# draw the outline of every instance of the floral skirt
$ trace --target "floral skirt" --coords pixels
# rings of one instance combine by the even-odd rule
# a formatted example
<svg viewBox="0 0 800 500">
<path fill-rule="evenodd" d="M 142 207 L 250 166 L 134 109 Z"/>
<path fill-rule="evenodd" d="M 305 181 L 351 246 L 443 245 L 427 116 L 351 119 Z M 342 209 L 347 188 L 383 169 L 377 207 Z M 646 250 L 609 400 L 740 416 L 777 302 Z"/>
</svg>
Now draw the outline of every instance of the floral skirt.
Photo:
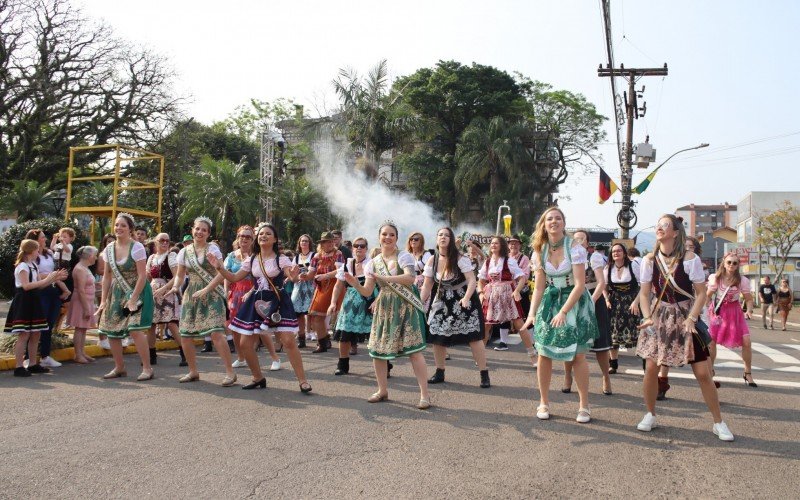
<svg viewBox="0 0 800 500">
<path fill-rule="evenodd" d="M 654 360 L 659 367 L 663 365 L 674 367 L 707 360 L 708 354 L 707 347 L 703 346 L 695 334 L 687 334 L 684 329 L 684 321 L 688 316 L 691 305 L 691 300 L 685 300 L 674 304 L 662 302 L 653 316 L 654 324 L 648 329 L 640 331 L 637 344 L 636 355 L 642 358 Z"/>
<path fill-rule="evenodd" d="M 385 286 L 380 292 L 375 302 L 375 309 L 368 346 L 370 357 L 388 360 L 422 351 L 426 348 L 425 331 L 425 320 L 423 312 L 415 307 Z"/>
<path fill-rule="evenodd" d="M 368 303 L 372 302 L 378 293 L 377 287 L 373 291 L 372 300 L 364 297 L 353 287 L 347 287 L 341 308 L 338 314 L 334 332 L 334 340 L 346 342 L 365 342 L 369 336 L 372 326 L 373 318 L 372 314 L 368 311 Z"/>
<path fill-rule="evenodd" d="M 170 291 L 164 295 L 154 299 L 153 324 L 171 323 L 172 322 L 176 323 L 180 320 L 181 308 L 178 299 L 178 295 Z M 159 278 L 152 279 L 151 285 L 158 288 L 162 287 L 166 284 L 166 280 Z"/>
<path fill-rule="evenodd" d="M 101 315 L 98 326 L 100 333 L 106 335 L 110 338 L 123 338 L 128 337 L 131 331 L 149 330 L 152 325 L 154 302 L 150 283 L 146 282 L 140 296 L 143 305 L 137 312 L 127 315 L 123 315 L 123 307 L 127 301 L 127 296 L 120 286 L 113 279 L 111 294 L 106 308 Z"/>
<path fill-rule="evenodd" d="M 226 322 L 226 326 L 229 326 L 232 319 L 236 317 L 240 308 L 245 301 L 244 297 L 253 287 L 253 282 L 249 279 L 246 279 L 230 284 L 228 291 L 228 297 L 229 321 Z"/>
<path fill-rule="evenodd" d="M 293 288 L 291 296 L 295 311 L 298 316 L 307 314 L 311 305 L 315 289 L 313 281 L 298 281 Z"/>
<path fill-rule="evenodd" d="M 179 332 L 182 337 L 194 337 L 205 336 L 217 332 L 223 332 L 226 321 L 226 300 L 215 291 L 210 292 L 200 299 L 192 299 L 193 294 L 206 286 L 199 278 L 192 277 L 183 295 Z"/>
<path fill-rule="evenodd" d="M 630 312 L 630 307 L 636 297 L 637 293 L 620 293 L 611 288 L 609 290 L 609 296 L 611 304 L 610 317 L 610 325 L 612 344 L 614 348 L 624 347 L 629 349 L 634 347 L 637 343 L 639 331 L 638 327 L 641 317 Z"/>
<path fill-rule="evenodd" d="M 441 292 L 432 303 L 428 317 L 429 331 L 429 340 L 432 344 L 447 346 L 468 344 L 474 341 L 483 340 L 483 318 L 481 304 L 474 293 L 469 308 L 463 308 L 460 302 L 464 297 L 467 287 L 463 286 L 455 289 L 442 286 Z M 434 291 L 438 285 L 434 283 Z"/>
<path fill-rule="evenodd" d="M 718 315 L 713 312 L 713 304 L 709 304 L 708 308 L 709 326 L 709 332 L 712 338 L 717 344 L 730 348 L 737 348 L 742 346 L 743 337 L 750 335 L 749 327 L 746 321 L 744 314 L 741 310 L 738 300 L 735 301 L 725 302 L 720 306 L 720 310 Z"/>
<path fill-rule="evenodd" d="M 565 324 L 559 327 L 553 327 L 549 324 L 566 302 L 573 287 L 560 288 L 553 286 L 548 286 L 544 293 L 541 304 L 537 312 L 534 331 L 535 347 L 541 355 L 559 361 L 572 361 L 576 355 L 584 353 L 590 350 L 599 334 L 594 308 L 591 298 L 587 291 L 583 292 L 575 306 L 567 313 Z"/>
<path fill-rule="evenodd" d="M 523 317 L 524 313 L 520 304 L 516 302 L 513 297 L 513 283 L 506 281 L 488 281 L 483 288 L 484 295 L 483 308 L 483 313 L 486 323 L 491 324 L 499 324 L 515 320 Z"/>
</svg>

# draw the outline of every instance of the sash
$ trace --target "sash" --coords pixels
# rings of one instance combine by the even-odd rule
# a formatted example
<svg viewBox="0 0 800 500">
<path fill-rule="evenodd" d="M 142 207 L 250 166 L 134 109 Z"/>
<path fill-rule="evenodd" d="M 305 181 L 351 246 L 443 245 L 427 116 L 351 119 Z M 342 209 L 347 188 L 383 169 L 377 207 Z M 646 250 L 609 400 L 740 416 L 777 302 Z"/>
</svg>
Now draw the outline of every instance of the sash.
<svg viewBox="0 0 800 500">
<path fill-rule="evenodd" d="M 204 282 L 207 287 L 213 279 L 213 276 L 205 270 L 199 262 L 196 255 L 194 245 L 192 245 L 185 251 L 185 259 L 189 265 L 200 277 Z M 225 304 L 227 304 L 227 298 L 224 289 L 221 285 L 217 285 L 214 291 L 220 296 Z"/>
<path fill-rule="evenodd" d="M 713 304 L 713 310 L 714 314 L 718 315 L 723 302 L 728 291 L 732 285 L 729 286 L 720 291 L 719 289 L 716 291 L 715 300 Z"/>
<path fill-rule="evenodd" d="M 114 251 L 114 243 L 108 245 L 106 249 L 106 260 L 109 264 L 114 277 L 122 288 L 125 294 L 130 297 L 135 289 L 126 281 L 121 272 L 116 261 Z M 130 250 L 132 253 L 133 244 L 131 244 Z"/>
<path fill-rule="evenodd" d="M 695 296 L 684 290 L 678 285 L 673 276 L 673 274 L 676 270 L 678 265 L 682 265 L 682 259 L 678 261 L 674 268 L 670 270 L 660 251 L 656 257 L 656 264 L 659 265 L 662 275 L 666 277 L 669 283 L 674 290 L 690 299 L 694 300 Z"/>
<path fill-rule="evenodd" d="M 418 309 L 419 311 L 424 312 L 424 306 L 421 301 L 413 292 L 410 288 L 393 282 L 384 282 L 388 288 L 414 307 Z M 391 276 L 385 263 L 382 256 L 377 256 L 373 261 L 374 269 L 378 275 L 386 277 L 387 276 Z"/>
</svg>

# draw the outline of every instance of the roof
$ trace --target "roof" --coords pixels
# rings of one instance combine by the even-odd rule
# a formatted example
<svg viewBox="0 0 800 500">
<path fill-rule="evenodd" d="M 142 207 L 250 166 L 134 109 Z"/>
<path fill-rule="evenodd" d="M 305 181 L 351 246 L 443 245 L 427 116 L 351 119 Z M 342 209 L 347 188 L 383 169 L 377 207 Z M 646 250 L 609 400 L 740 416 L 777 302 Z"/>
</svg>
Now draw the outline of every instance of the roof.
<svg viewBox="0 0 800 500">
<path fill-rule="evenodd" d="M 678 208 L 677 211 L 689 211 L 708 210 L 712 211 L 719 210 L 725 210 L 732 211 L 737 210 L 737 206 L 729 204 L 703 205 L 693 204 L 689 204 Z"/>
</svg>

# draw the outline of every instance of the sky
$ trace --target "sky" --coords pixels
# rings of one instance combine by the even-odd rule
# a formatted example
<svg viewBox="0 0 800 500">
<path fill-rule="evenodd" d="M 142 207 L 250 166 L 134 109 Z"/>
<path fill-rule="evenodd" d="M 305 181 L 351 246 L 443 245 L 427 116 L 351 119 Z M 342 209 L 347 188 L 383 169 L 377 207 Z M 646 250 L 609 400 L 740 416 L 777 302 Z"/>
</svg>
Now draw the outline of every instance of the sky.
<svg viewBox="0 0 800 500">
<path fill-rule="evenodd" d="M 262 1 L 195 2 L 76 0 L 86 16 L 109 24 L 119 36 L 167 57 L 175 72 L 176 90 L 191 97 L 185 114 L 205 123 L 220 120 L 251 98 L 270 100 L 287 97 L 302 105 L 311 116 L 335 109 L 336 101 L 330 83 L 340 68 L 351 67 L 363 73 L 386 57 L 392 79 L 449 59 L 468 64 L 474 62 L 525 75 L 586 96 L 605 117 L 614 117 L 609 79 L 597 77 L 598 64 L 607 62 L 600 1 L 583 0 L 365 2 L 348 0 L 274 2 Z M 635 121 L 634 145 L 649 135 L 660 162 L 679 150 L 709 142 L 711 147 L 679 154 L 664 165 L 644 195 L 634 196 L 639 222 L 630 235 L 653 226 L 660 215 L 687 204 L 736 203 L 750 191 L 800 191 L 800 128 L 798 99 L 797 26 L 800 22 L 800 2 L 788 0 L 765 2 L 740 1 L 610 1 L 615 62 L 630 67 L 660 67 L 668 63 L 668 77 L 644 77 L 636 86 L 646 85 L 647 116 Z M 603 205 L 597 203 L 598 171 L 573 173 L 558 196 L 569 226 L 615 227 L 619 193 Z M 619 185 L 620 169 L 616 152 L 614 120 L 609 118 L 604 127 L 609 140 L 599 148 L 599 162 Z M 635 169 L 634 186 L 651 171 Z"/>
</svg>

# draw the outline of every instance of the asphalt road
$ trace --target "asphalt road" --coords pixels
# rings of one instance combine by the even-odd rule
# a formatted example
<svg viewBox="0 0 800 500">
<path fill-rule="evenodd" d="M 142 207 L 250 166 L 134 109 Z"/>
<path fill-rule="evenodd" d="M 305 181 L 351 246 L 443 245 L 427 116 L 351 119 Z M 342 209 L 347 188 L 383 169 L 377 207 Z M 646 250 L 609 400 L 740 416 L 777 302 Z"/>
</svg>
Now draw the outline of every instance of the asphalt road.
<svg viewBox="0 0 800 500">
<path fill-rule="evenodd" d="M 744 386 L 738 366 L 718 367 L 724 418 L 737 438 L 732 444 L 719 441 L 711 432 L 711 419 L 694 380 L 677 378 L 690 369 L 675 370 L 669 400 L 658 405 L 660 427 L 648 434 L 634 428 L 644 412 L 638 361 L 628 353 L 621 359 L 624 372 L 613 376 L 614 396 L 602 396 L 597 364 L 592 361 L 592 423 L 576 424 L 577 395 L 558 392 L 563 371 L 554 374 L 550 421 L 535 419 L 535 376 L 520 345 L 507 352 L 489 352 L 493 388 L 480 390 L 478 373 L 466 348 L 453 349 L 445 384 L 432 386 L 433 408 L 425 412 L 414 408 L 419 393 L 408 361 L 397 361 L 390 384 L 390 402 L 370 404 L 365 400 L 375 389 L 371 361 L 363 352 L 352 359 L 350 376 L 334 377 L 337 353 L 302 355 L 315 392 L 302 395 L 287 362 L 281 371 L 269 373 L 267 390 L 241 391 L 240 385 L 250 380 L 248 369 L 239 369 L 239 385 L 230 389 L 218 386 L 224 375 L 216 355 L 201 354 L 202 382 L 178 385 L 177 353 L 161 353 L 154 382 L 136 383 L 137 357 L 126 356 L 132 377 L 109 382 L 100 379 L 113 365 L 107 357 L 90 366 L 67 364 L 52 374 L 22 379 L 0 372 L 0 440 L 3 452 L 3 482 L 0 498 L 247 498 L 378 498 L 681 497 L 797 498 L 800 485 L 797 465 L 800 461 L 800 373 L 778 369 L 800 365 L 755 353 L 757 390 Z M 754 341 L 798 359 L 800 351 L 784 344 L 800 344 L 800 332 L 763 331 L 752 321 Z M 429 371 L 433 371 L 432 352 L 428 351 Z M 771 380 L 790 386 L 769 386 Z"/>
</svg>

